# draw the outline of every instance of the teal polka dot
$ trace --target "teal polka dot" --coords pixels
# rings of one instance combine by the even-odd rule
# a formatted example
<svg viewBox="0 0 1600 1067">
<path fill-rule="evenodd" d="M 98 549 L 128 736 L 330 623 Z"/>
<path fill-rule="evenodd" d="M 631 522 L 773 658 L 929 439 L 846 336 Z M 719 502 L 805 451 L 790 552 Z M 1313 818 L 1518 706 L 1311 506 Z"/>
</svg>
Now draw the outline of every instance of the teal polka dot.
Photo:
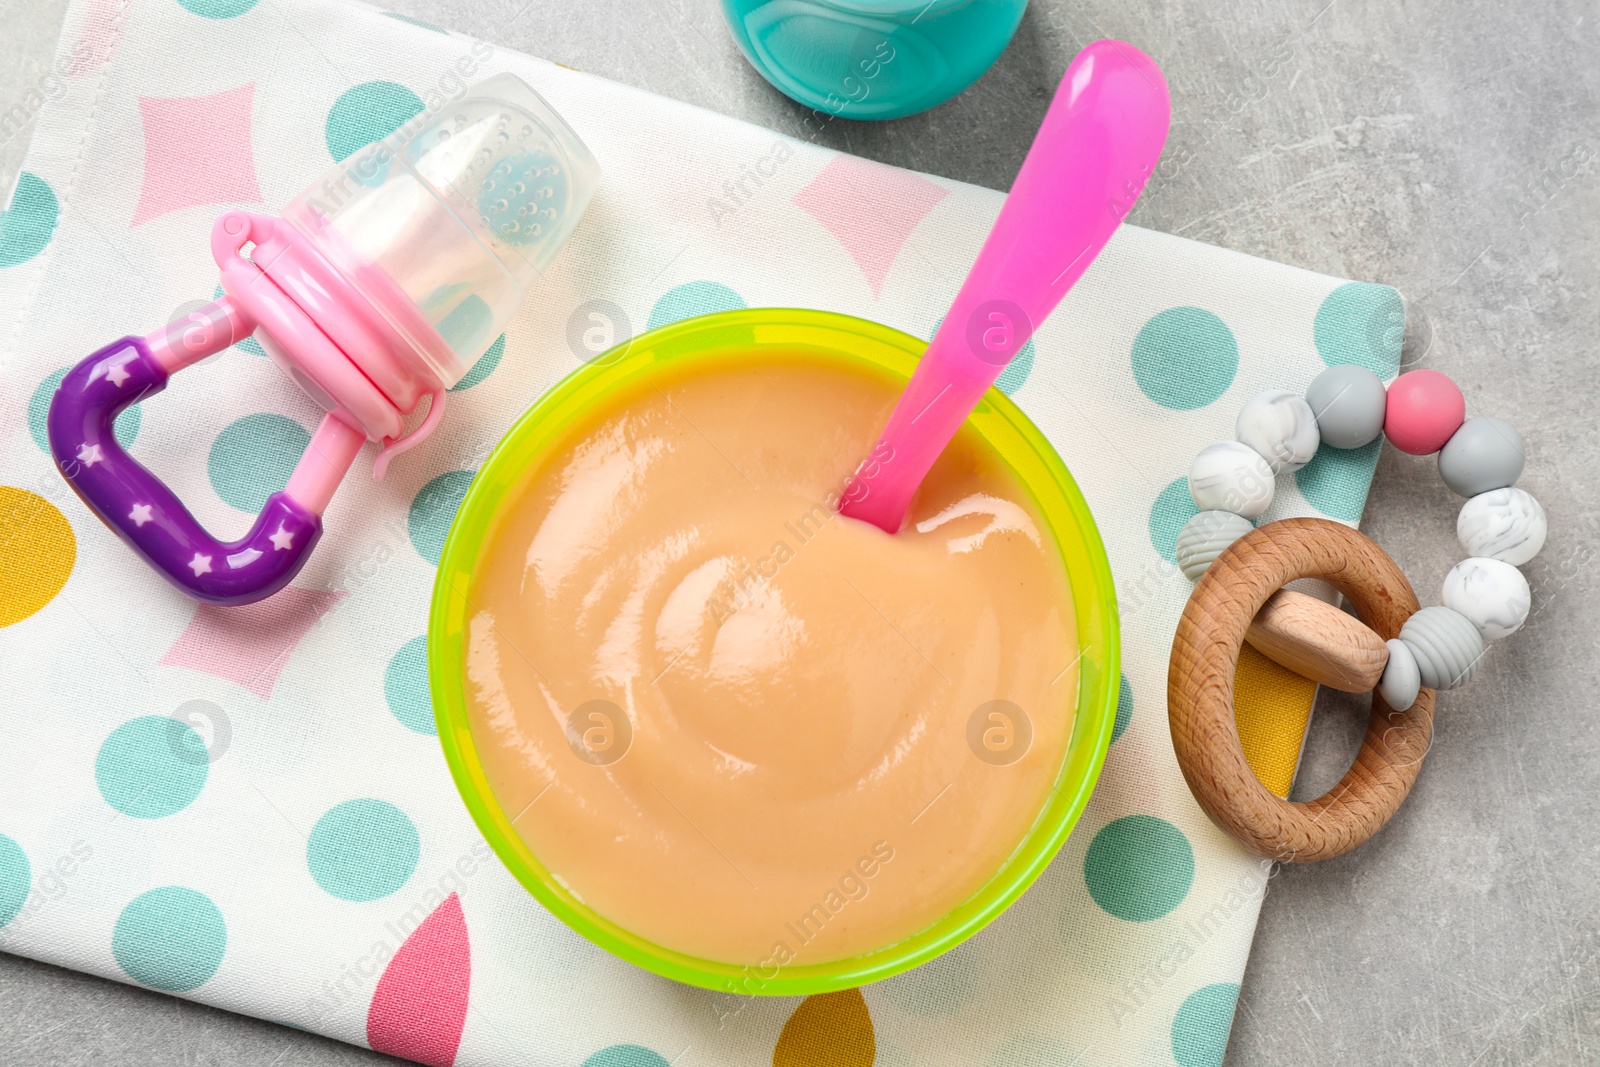
<svg viewBox="0 0 1600 1067">
<path fill-rule="evenodd" d="M 447 31 L 433 24 L 393 11 L 380 12 L 387 17 L 432 31 L 441 34 L 447 34 Z"/>
<path fill-rule="evenodd" d="M 355 86 L 340 95 L 330 110 L 325 125 L 325 136 L 328 149 L 336 161 L 343 161 L 365 146 L 388 136 L 423 110 L 423 102 L 409 89 L 392 81 L 371 81 Z"/>
<path fill-rule="evenodd" d="M 912 1015 L 935 1016 L 950 1014 L 972 999 L 979 985 L 979 961 L 975 950 L 968 943 L 876 987 L 900 1010 Z"/>
<path fill-rule="evenodd" d="M 1183 901 L 1192 886 L 1195 869 L 1193 850 L 1185 835 L 1168 821 L 1150 815 L 1132 815 L 1112 821 L 1097 834 L 1086 853 L 1084 871 L 1086 885 L 1095 902 L 1112 916 L 1132 922 L 1150 921 L 1167 915 Z"/>
<path fill-rule="evenodd" d="M 55 393 L 69 368 L 61 368 L 43 379 L 33 393 L 28 406 L 28 420 L 30 433 L 34 441 L 42 451 L 49 453 L 47 421 L 50 404 Z M 114 434 L 117 440 L 125 449 L 131 447 L 139 432 L 142 417 L 140 405 L 134 404 L 117 417 L 114 427 Z"/>
<path fill-rule="evenodd" d="M 1217 983 L 1200 988 L 1186 998 L 1174 1018 L 1171 1033 L 1172 1054 L 1179 1067 L 1221 1067 L 1240 989 L 1237 983 Z"/>
<path fill-rule="evenodd" d="M 232 18 L 244 13 L 255 7 L 259 0 L 179 0 L 180 5 L 192 13 L 205 18 L 220 20 Z"/>
<path fill-rule="evenodd" d="M 49 242 L 59 220 L 59 203 L 49 184 L 30 172 L 23 171 L 19 176 L 11 203 L 0 215 L 0 268 L 18 265 L 36 256 Z"/>
<path fill-rule="evenodd" d="M 1132 371 L 1141 390 L 1154 402 L 1172 410 L 1193 410 L 1214 402 L 1230 387 L 1237 370 L 1239 358 L 1238 345 L 1229 327 L 1216 315 L 1198 307 L 1174 307 L 1154 315 L 1139 331 L 1132 348 Z"/>
<path fill-rule="evenodd" d="M 669 1061 L 663 1056 L 651 1049 L 636 1044 L 619 1044 L 607 1047 L 592 1054 L 582 1062 L 581 1067 L 670 1067 Z"/>
<path fill-rule="evenodd" d="M 0 833 L 0 928 L 5 927 L 20 913 L 30 892 L 31 882 L 31 867 L 26 855 L 19 845 L 10 837 Z"/>
<path fill-rule="evenodd" d="M 255 356 L 266 358 L 268 354 L 255 337 L 251 335 L 246 337 L 232 346 L 237 349 Z M 220 299 L 225 291 L 219 283 L 215 289 L 212 300 Z"/>
<path fill-rule="evenodd" d="M 1319 307 L 1314 324 L 1314 341 L 1319 354 L 1328 366 L 1351 363 L 1363 366 L 1385 379 L 1393 377 L 1398 371 L 1404 335 L 1405 311 L 1400 294 L 1390 286 L 1367 283 L 1346 283 L 1333 291 Z"/>
<path fill-rule="evenodd" d="M 426 656 L 426 636 L 419 636 L 409 641 L 396 652 L 386 668 L 384 682 L 385 698 L 392 713 L 405 727 L 419 734 L 436 735 L 436 727 L 429 689 Z"/>
<path fill-rule="evenodd" d="M 114 730 L 101 745 L 95 763 L 96 783 L 104 800 L 118 811 L 141 820 L 167 817 L 187 807 L 200 794 L 207 780 L 209 761 L 194 754 L 206 752 L 205 742 L 193 728 L 178 719 L 162 716 L 143 716 L 129 720 Z"/>
<path fill-rule="evenodd" d="M 995 383 L 1002 392 L 1010 396 L 1026 382 L 1033 368 L 1035 360 L 1034 340 L 1030 338 L 1007 365 Z"/>
<path fill-rule="evenodd" d="M 655 303 L 648 320 L 647 329 L 652 329 L 694 316 L 724 311 L 742 309 L 747 306 L 742 297 L 728 286 L 713 281 L 695 281 L 678 286 L 667 292 Z"/>
<path fill-rule="evenodd" d="M 325 813 L 312 830 L 307 846 L 307 862 L 312 877 L 322 889 L 339 899 L 356 902 L 372 901 L 390 895 L 403 886 L 415 870 L 420 854 L 420 839 L 413 823 L 396 805 L 376 799 L 355 799 L 339 804 Z"/>
<path fill-rule="evenodd" d="M 1115 719 L 1111 741 L 1115 743 L 1125 731 L 1130 723 L 1133 710 L 1133 696 L 1129 680 L 1124 672 L 1120 677 L 1118 696 Z"/>
<path fill-rule="evenodd" d="M 1368 444 L 1357 449 L 1320 448 L 1309 463 L 1294 473 L 1297 488 L 1311 505 L 1328 517 L 1354 523 L 1361 517 L 1378 461 L 1383 440 L 1381 436 Z"/>
<path fill-rule="evenodd" d="M 438 564 L 450 525 L 465 496 L 474 475 L 467 471 L 451 471 L 438 476 L 424 485 L 413 500 L 408 514 L 408 533 L 415 549 L 422 557 L 434 565 Z"/>
<path fill-rule="evenodd" d="M 493 323 L 493 312 L 486 301 L 476 294 L 469 294 L 435 325 L 439 334 L 455 352 L 469 351 L 488 339 Z"/>
<path fill-rule="evenodd" d="M 1184 524 L 1199 511 L 1189 491 L 1187 477 L 1179 477 L 1164 488 L 1153 503 L 1148 520 L 1148 528 L 1152 544 L 1157 553 L 1170 562 L 1176 563 L 1175 547 L 1178 536 Z"/>
<path fill-rule="evenodd" d="M 449 392 L 456 392 L 468 389 L 482 382 L 497 368 L 503 356 L 506 343 L 506 336 L 501 334 L 478 361 L 471 367 L 458 383 L 450 388 Z"/>
<path fill-rule="evenodd" d="M 218 496 L 230 506 L 252 514 L 259 512 L 271 494 L 285 487 L 294 468 L 310 441 L 310 433 L 294 420 L 273 413 L 257 413 L 240 418 L 224 429 L 212 444 L 208 460 L 209 479 Z"/>
<path fill-rule="evenodd" d="M 1034 366 L 1036 352 L 1034 339 L 1030 338 L 1007 365 L 998 378 L 994 385 L 1009 397 L 1027 381 Z M 930 342 L 944 321 L 942 315 L 935 323 L 933 330 L 929 337 Z"/>
<path fill-rule="evenodd" d="M 119 966 L 132 980 L 149 987 L 174 993 L 194 990 L 209 980 L 220 967 L 227 945 L 227 928 L 220 910 L 207 895 L 179 885 L 153 889 L 132 900 L 122 911 L 113 930 L 112 951 Z"/>
</svg>

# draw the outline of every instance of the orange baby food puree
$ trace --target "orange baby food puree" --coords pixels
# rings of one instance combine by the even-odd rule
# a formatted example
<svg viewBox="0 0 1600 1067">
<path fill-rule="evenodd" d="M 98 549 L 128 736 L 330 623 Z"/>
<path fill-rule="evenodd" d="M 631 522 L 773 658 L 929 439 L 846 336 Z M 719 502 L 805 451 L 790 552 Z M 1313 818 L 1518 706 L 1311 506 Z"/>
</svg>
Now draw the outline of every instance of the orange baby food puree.
<svg viewBox="0 0 1600 1067">
<path fill-rule="evenodd" d="M 497 800 L 540 862 L 594 911 L 660 946 L 732 964 L 822 963 L 885 947 L 943 917 L 992 876 L 1027 833 L 1050 793 L 1071 733 L 1077 646 L 1066 568 L 1026 490 L 970 426 L 945 451 L 915 500 L 907 527 L 895 537 L 834 512 L 842 480 L 870 450 L 899 385 L 864 368 L 798 355 L 670 371 L 608 397 L 503 501 L 472 581 L 465 661 L 471 733 Z"/>
</svg>

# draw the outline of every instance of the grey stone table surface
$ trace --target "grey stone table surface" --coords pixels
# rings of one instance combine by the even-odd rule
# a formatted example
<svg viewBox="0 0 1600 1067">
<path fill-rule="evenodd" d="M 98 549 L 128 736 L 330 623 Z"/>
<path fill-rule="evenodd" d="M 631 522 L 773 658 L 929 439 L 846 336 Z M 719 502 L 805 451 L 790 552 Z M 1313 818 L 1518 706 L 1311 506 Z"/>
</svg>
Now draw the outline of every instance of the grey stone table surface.
<svg viewBox="0 0 1600 1067">
<path fill-rule="evenodd" d="M 1470 687 L 1443 696 L 1433 753 L 1410 801 L 1378 840 L 1334 862 L 1282 869 L 1270 883 L 1228 1053 L 1228 1064 L 1562 1064 L 1600 1061 L 1600 733 L 1596 724 L 1600 626 L 1600 450 L 1596 430 L 1600 390 L 1600 2 L 1549 0 L 1506 6 L 1471 0 L 1198 0 L 1034 0 L 1009 51 L 973 89 L 932 113 L 885 124 L 829 123 L 821 141 L 870 158 L 1000 189 L 1008 188 L 1060 74 L 1079 47 L 1102 35 L 1134 41 L 1158 58 L 1169 76 L 1177 116 L 1167 152 L 1182 164 L 1148 193 L 1133 222 L 1321 272 L 1396 285 L 1408 297 L 1407 365 L 1440 368 L 1463 384 L 1470 413 L 1495 413 L 1522 428 L 1531 449 L 1524 485 L 1547 507 L 1550 547 L 1528 568 L 1536 609 L 1526 630 L 1496 652 Z M 712 0 L 390 0 L 399 12 L 799 136 L 803 111 L 770 88 L 740 57 Z M 341 1064 L 384 1060 L 373 1052 L 0 954 L 0 1062 L 7 1064 Z M 1452 532 L 1457 503 L 1430 463 L 1385 450 L 1363 527 L 1400 562 L 1427 602 L 1460 552 Z M 0 111 L 21 100 L 44 73 L 64 14 L 63 0 L 0 0 Z M 1315 796 L 1338 779 L 1359 743 L 1365 705 L 1345 699 L 1320 702 L 1296 795 Z M 0 187 L 9 187 L 27 144 L 11 115 L 0 143 Z"/>
</svg>

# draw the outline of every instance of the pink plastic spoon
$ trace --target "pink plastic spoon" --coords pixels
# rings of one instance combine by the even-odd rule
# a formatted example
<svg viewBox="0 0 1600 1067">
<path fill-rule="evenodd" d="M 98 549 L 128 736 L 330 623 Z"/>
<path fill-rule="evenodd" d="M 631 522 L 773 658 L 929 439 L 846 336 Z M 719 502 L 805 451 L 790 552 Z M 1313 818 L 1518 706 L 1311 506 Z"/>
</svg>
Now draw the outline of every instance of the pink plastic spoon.
<svg viewBox="0 0 1600 1067">
<path fill-rule="evenodd" d="M 1158 161 L 1170 124 L 1170 101 L 1163 73 L 1147 55 L 1127 43 L 1106 39 L 1089 44 L 1071 62 L 985 244 L 884 429 L 870 459 L 855 474 L 840 506 L 843 514 L 872 523 L 893 534 L 899 530 L 915 490 L 981 397 L 1097 256 L 1139 196 Z"/>
</svg>

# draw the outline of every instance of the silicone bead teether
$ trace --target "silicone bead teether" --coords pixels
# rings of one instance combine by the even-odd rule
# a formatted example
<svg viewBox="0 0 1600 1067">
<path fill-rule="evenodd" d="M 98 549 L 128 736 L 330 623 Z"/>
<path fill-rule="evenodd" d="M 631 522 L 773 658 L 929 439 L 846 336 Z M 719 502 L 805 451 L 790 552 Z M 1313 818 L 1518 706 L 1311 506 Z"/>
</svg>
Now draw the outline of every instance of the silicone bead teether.
<svg viewBox="0 0 1600 1067">
<path fill-rule="evenodd" d="M 1281 389 L 1272 389 L 1257 395 L 1242 407 L 1236 421 L 1236 438 L 1251 447 L 1265 459 L 1274 474 L 1295 471 L 1305 466 L 1315 455 L 1321 439 L 1316 418 L 1307 401 L 1297 394 Z"/>
<path fill-rule="evenodd" d="M 1528 618 L 1531 606 L 1531 590 L 1526 577 L 1514 565 L 1491 558 L 1474 557 L 1461 561 L 1445 577 L 1442 589 L 1442 603 L 1472 621 L 1486 641 L 1495 641 L 1516 632 Z"/>
<path fill-rule="evenodd" d="M 1480 665 L 1485 647 L 1484 640 L 1477 627 L 1465 616 L 1450 607 L 1435 605 L 1420 610 L 1407 619 L 1400 632 L 1400 638 L 1408 644 L 1416 659 L 1424 687 L 1438 690 L 1456 688 L 1470 681 Z"/>
<path fill-rule="evenodd" d="M 1465 415 L 1465 402 L 1459 388 L 1448 376 L 1430 369 L 1419 369 L 1401 375 L 1388 388 L 1383 430 L 1390 442 L 1402 451 L 1415 455 L 1427 455 L 1439 451 L 1463 423 Z"/>
<path fill-rule="evenodd" d="M 1200 509 L 1229 511 L 1249 519 L 1257 518 L 1270 506 L 1274 493 L 1273 473 L 1266 460 L 1255 449 L 1238 441 L 1223 441 L 1207 446 L 1198 453 L 1191 467 L 1188 483 L 1192 498 Z"/>
<path fill-rule="evenodd" d="M 1316 418 L 1322 442 L 1340 449 L 1360 448 L 1376 439 L 1383 432 L 1387 400 L 1383 381 L 1367 368 L 1351 364 L 1332 366 L 1319 374 L 1307 389 L 1305 399 Z"/>
<path fill-rule="evenodd" d="M 1523 438 L 1511 424 L 1491 416 L 1480 416 L 1466 420 L 1439 452 L 1438 465 L 1442 479 L 1457 494 L 1469 498 L 1493 490 L 1512 486 L 1523 472 L 1526 457 Z"/>
<path fill-rule="evenodd" d="M 1393 814 L 1413 776 L 1390 780 L 1385 797 L 1373 793 L 1373 771 L 1382 765 L 1366 747 L 1335 797 L 1283 808 L 1272 802 L 1239 769 L 1230 703 L 1210 690 L 1237 662 L 1239 618 L 1250 610 L 1243 636 L 1260 654 L 1306 679 L 1351 693 L 1376 689 L 1369 741 L 1392 755 L 1397 719 L 1420 729 L 1424 753 L 1436 690 L 1463 686 L 1477 673 L 1488 642 L 1522 628 L 1532 608 L 1528 580 L 1515 568 L 1540 552 L 1548 530 L 1544 511 L 1533 497 L 1511 486 L 1525 465 L 1523 439 L 1509 423 L 1488 416 L 1465 420 L 1464 396 L 1447 376 L 1425 369 L 1404 374 L 1388 388 L 1367 368 L 1339 364 L 1316 376 L 1303 399 L 1275 389 L 1250 399 L 1236 418 L 1237 441 L 1209 445 L 1195 458 L 1188 481 L 1200 511 L 1182 526 L 1175 544 L 1175 561 L 1196 585 L 1174 641 L 1169 678 L 1169 711 L 1175 751 L 1195 797 L 1216 822 L 1247 846 L 1279 860 L 1318 859 L 1338 854 L 1365 839 Z M 1252 528 L 1245 518 L 1258 516 L 1271 504 L 1273 484 L 1262 476 L 1302 467 L 1322 443 L 1346 449 L 1371 444 L 1383 432 L 1405 453 L 1438 454 L 1440 475 L 1453 491 L 1471 497 L 1458 514 L 1457 534 L 1468 555 L 1443 580 L 1442 605 L 1417 610 L 1414 593 L 1399 579 L 1404 595 L 1381 577 L 1398 569 L 1376 546 L 1331 524 L 1286 519 Z M 1271 585 L 1302 575 L 1327 578 L 1357 605 L 1360 621 L 1322 600 Z M 1369 810 L 1321 827 L 1323 817 L 1353 805 Z M 1317 808 L 1310 826 L 1298 825 L 1301 812 Z M 1377 579 L 1378 588 L 1361 589 L 1356 578 Z"/>
</svg>

